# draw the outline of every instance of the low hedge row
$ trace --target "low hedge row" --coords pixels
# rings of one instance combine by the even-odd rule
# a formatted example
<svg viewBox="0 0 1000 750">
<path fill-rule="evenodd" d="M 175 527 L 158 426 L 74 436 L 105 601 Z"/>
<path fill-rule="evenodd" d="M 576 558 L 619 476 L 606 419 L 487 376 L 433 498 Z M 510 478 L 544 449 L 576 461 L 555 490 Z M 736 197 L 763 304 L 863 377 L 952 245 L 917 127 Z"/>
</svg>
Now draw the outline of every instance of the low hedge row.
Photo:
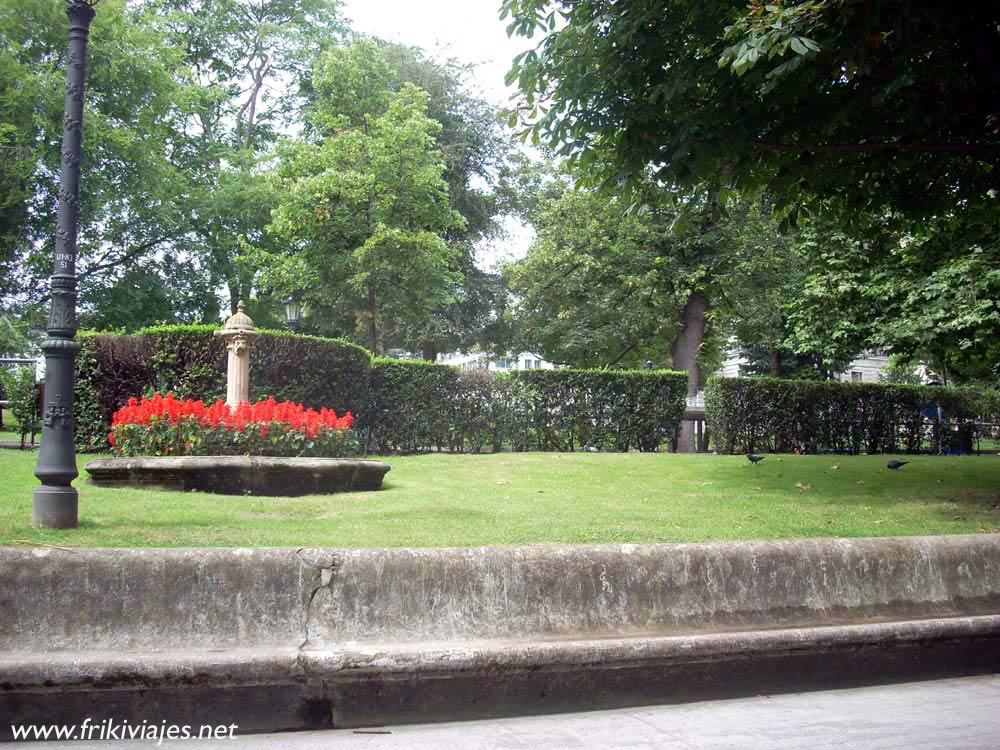
<svg viewBox="0 0 1000 750">
<path fill-rule="evenodd" d="M 1000 417 L 1000 398 L 994 391 L 894 384 L 823 381 L 795 381 L 766 378 L 711 378 L 706 388 L 706 418 L 717 451 L 724 453 L 770 451 L 783 453 L 795 450 L 812 452 L 867 453 L 968 452 L 977 422 L 996 423 Z"/>
<path fill-rule="evenodd" d="M 366 350 L 345 342 L 266 331 L 257 340 L 251 353 L 251 400 L 275 398 L 354 414 L 368 451 L 376 453 L 410 453 L 434 450 L 477 452 L 497 451 L 506 445 L 516 450 L 576 450 L 588 445 L 601 450 L 654 450 L 672 437 L 683 415 L 686 377 L 682 372 L 538 370 L 503 375 L 481 371 L 463 372 L 451 367 L 422 362 L 370 358 Z M 180 398 L 200 399 L 208 403 L 225 395 L 226 351 L 213 326 L 176 326 L 147 329 L 133 336 L 81 334 L 83 349 L 77 360 L 76 392 L 77 441 L 79 450 L 106 450 L 111 415 L 131 397 L 171 392 Z"/>
</svg>

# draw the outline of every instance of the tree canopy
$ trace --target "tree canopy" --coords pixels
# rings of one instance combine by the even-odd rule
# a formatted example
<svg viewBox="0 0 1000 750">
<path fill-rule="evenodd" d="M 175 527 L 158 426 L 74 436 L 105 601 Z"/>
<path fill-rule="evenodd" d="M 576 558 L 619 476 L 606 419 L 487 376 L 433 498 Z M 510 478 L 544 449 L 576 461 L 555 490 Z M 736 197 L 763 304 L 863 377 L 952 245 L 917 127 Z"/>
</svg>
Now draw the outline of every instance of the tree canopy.
<svg viewBox="0 0 1000 750">
<path fill-rule="evenodd" d="M 883 0 L 806 0 L 778 3 L 726 0 L 692 3 L 676 0 L 505 0 L 501 8 L 511 33 L 540 40 L 516 59 L 508 79 L 519 83 L 523 100 L 509 115 L 525 134 L 555 149 L 575 164 L 584 182 L 631 195 L 641 205 L 650 178 L 667 194 L 701 212 L 706 201 L 717 201 L 719 221 L 738 196 L 765 196 L 783 218 L 783 231 L 813 217 L 795 252 L 810 251 L 818 264 L 808 274 L 802 294 L 785 305 L 789 346 L 826 351 L 827 357 L 868 346 L 889 346 L 907 356 L 928 356 L 967 372 L 1000 379 L 1000 315 L 995 274 L 1000 256 L 1000 6 Z"/>
<path fill-rule="evenodd" d="M 853 211 L 866 219 L 889 211 L 921 220 L 949 213 L 983 214 L 995 211 L 1000 134 L 1000 12 L 994 3 L 972 3 L 960 8 L 944 3 L 885 0 L 815 0 L 771 4 L 738 0 L 690 3 L 679 0 L 504 0 L 501 14 L 511 19 L 510 31 L 527 37 L 542 34 L 537 46 L 518 57 L 509 77 L 519 83 L 525 99 L 514 115 L 535 135 L 579 163 L 595 180 L 611 184 L 642 181 L 650 168 L 663 184 L 688 190 L 765 189 L 792 212 L 801 204 L 835 203 L 848 223 Z"/>
</svg>

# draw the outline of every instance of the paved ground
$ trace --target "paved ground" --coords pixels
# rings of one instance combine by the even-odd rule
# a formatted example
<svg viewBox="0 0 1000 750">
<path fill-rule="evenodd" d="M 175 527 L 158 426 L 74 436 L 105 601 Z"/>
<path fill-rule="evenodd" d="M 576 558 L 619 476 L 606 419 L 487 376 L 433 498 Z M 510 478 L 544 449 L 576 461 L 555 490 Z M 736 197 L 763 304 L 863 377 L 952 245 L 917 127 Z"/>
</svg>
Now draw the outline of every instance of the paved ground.
<svg viewBox="0 0 1000 750">
<path fill-rule="evenodd" d="M 338 750 L 575 750 L 594 748 L 605 750 L 760 750 L 772 748 L 822 750 L 998 750 L 1000 746 L 1000 674 L 889 686 L 636 709 L 446 724 L 397 726 L 379 730 L 342 730 L 242 736 L 235 740 L 165 741 L 161 747 L 185 746 L 199 750 Z M 32 750 L 63 748 L 86 750 L 114 747 L 132 750 L 156 745 L 152 741 L 130 742 L 31 743 Z"/>
</svg>

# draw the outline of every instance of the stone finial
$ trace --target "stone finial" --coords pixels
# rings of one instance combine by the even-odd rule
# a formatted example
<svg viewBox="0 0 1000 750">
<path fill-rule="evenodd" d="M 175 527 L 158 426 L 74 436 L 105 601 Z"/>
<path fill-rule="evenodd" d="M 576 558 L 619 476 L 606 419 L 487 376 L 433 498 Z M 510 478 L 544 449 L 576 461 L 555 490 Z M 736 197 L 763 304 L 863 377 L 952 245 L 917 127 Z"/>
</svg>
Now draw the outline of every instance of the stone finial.
<svg viewBox="0 0 1000 750">
<path fill-rule="evenodd" d="M 224 326 L 224 331 L 244 331 L 256 334 L 253 321 L 245 312 L 245 305 L 243 301 L 239 301 L 237 305 L 237 312 L 228 318 Z"/>
<path fill-rule="evenodd" d="M 226 403 L 234 409 L 240 402 L 249 400 L 249 353 L 258 334 L 251 318 L 244 312 L 244 302 L 238 301 L 237 312 L 227 320 L 222 330 L 216 330 L 215 334 L 221 336 L 225 342 L 228 350 L 227 375 L 227 394 Z"/>
</svg>

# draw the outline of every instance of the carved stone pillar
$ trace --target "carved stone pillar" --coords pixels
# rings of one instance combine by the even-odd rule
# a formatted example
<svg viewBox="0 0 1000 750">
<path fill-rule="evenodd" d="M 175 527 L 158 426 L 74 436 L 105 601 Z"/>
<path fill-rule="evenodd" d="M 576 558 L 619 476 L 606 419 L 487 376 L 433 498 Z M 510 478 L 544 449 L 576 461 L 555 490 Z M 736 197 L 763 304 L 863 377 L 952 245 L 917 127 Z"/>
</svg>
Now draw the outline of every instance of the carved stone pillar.
<svg viewBox="0 0 1000 750">
<path fill-rule="evenodd" d="M 244 303 L 240 300 L 236 313 L 227 320 L 223 329 L 214 333 L 221 336 L 226 344 L 228 352 L 227 373 L 227 390 L 226 403 L 234 409 L 240 402 L 249 400 L 249 358 L 253 343 L 258 334 L 251 319 L 244 313 Z"/>
</svg>

